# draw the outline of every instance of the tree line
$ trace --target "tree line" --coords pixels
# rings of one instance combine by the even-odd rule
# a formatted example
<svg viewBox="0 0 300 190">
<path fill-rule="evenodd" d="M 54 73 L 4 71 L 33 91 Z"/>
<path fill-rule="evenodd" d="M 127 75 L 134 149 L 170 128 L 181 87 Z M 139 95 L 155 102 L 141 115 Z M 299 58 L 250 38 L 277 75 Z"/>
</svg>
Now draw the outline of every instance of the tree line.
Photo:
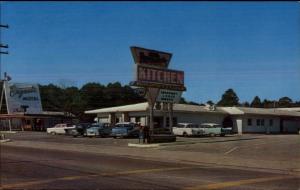
<svg viewBox="0 0 300 190">
<path fill-rule="evenodd" d="M 237 106 L 246 107 L 265 108 L 277 108 L 296 107 L 300 107 L 300 101 L 294 101 L 290 98 L 285 96 L 286 97 L 282 97 L 277 100 L 272 100 L 264 99 L 263 101 L 257 96 L 255 96 L 251 102 L 252 103 L 250 103 L 246 101 L 241 103 L 240 101 L 239 103 L 239 98 L 232 88 L 225 91 L 225 92 L 222 96 L 221 100 L 216 103 L 219 106 Z M 213 104 L 215 104 L 211 101 L 206 102 L 211 105 Z"/>
<path fill-rule="evenodd" d="M 71 87 L 59 86 L 53 84 L 43 85 L 39 85 L 41 98 L 42 102 L 43 110 L 65 112 L 71 113 L 82 119 L 89 117 L 83 111 L 109 107 L 125 105 L 144 102 L 146 101 L 142 94 L 127 85 L 122 86 L 119 82 L 111 83 L 104 85 L 98 83 L 92 82 L 84 85 L 80 88 L 72 86 Z M 240 103 L 237 95 L 233 89 L 228 89 L 222 96 L 221 100 L 216 103 L 209 101 L 205 103 L 212 105 L 215 104 L 219 106 L 233 106 L 256 107 L 260 108 L 287 107 L 300 107 L 300 102 L 293 102 L 289 97 L 283 97 L 278 100 L 270 100 L 264 99 L 263 101 L 256 95 L 251 103 L 245 102 Z M 182 103 L 196 105 L 206 105 L 204 104 L 186 100 L 182 97 L 179 103 Z"/>
<path fill-rule="evenodd" d="M 40 92 L 43 110 L 52 111 L 66 112 L 71 113 L 75 115 L 81 119 L 90 119 L 88 115 L 84 114 L 84 111 L 109 107 L 116 106 L 145 102 L 145 98 L 141 96 L 128 85 L 122 86 L 119 82 L 111 83 L 107 84 L 106 86 L 99 83 L 92 82 L 84 85 L 80 88 L 72 86 L 73 87 L 61 87 L 53 84 L 45 85 L 39 85 Z"/>
</svg>

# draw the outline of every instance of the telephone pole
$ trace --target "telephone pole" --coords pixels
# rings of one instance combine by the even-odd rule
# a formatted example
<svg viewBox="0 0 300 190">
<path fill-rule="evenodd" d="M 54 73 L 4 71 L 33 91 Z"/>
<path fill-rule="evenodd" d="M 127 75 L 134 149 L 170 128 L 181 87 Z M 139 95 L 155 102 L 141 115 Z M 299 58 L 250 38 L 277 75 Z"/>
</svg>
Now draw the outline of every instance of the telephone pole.
<svg viewBox="0 0 300 190">
<path fill-rule="evenodd" d="M 8 54 L 8 51 L 2 51 L 3 47 L 4 49 L 8 49 L 8 45 L 6 44 L 7 45 L 2 44 L 1 39 L 1 32 L 2 28 L 7 28 L 8 30 L 9 26 L 8 25 L 4 25 L 0 24 L 0 76 L 0 80 L 2 80 L 2 58 L 1 60 L 2 55 L 1 54 Z"/>
</svg>

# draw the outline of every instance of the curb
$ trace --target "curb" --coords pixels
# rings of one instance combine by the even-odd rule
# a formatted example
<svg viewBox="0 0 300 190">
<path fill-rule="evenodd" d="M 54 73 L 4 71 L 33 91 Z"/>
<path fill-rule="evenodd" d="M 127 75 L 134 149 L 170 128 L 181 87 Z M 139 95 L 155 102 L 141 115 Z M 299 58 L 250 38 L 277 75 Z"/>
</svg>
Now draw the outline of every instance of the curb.
<svg viewBox="0 0 300 190">
<path fill-rule="evenodd" d="M 0 134 L 16 134 L 18 132 L 14 131 L 0 131 Z"/>
<path fill-rule="evenodd" d="M 159 144 L 142 144 L 128 143 L 128 147 L 132 147 L 147 148 L 153 148 L 158 147 L 161 145 Z"/>
<path fill-rule="evenodd" d="M 0 140 L 0 143 L 10 142 L 12 140 L 8 139 L 4 139 L 6 140 Z"/>
</svg>

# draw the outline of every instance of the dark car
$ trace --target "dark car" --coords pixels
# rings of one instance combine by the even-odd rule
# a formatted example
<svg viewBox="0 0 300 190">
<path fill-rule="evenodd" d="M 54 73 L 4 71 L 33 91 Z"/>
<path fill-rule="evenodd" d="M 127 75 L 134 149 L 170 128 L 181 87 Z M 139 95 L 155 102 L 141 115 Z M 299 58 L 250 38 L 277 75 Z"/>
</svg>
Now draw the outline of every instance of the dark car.
<svg viewBox="0 0 300 190">
<path fill-rule="evenodd" d="M 66 134 L 71 135 L 74 137 L 82 136 L 86 136 L 86 129 L 92 124 L 88 123 L 80 123 L 76 125 L 75 124 L 75 128 L 66 130 Z"/>
<path fill-rule="evenodd" d="M 112 129 L 111 125 L 108 123 L 93 123 L 95 124 L 91 124 L 86 130 L 86 136 L 91 137 L 97 137 L 95 136 L 105 137 L 110 136 Z"/>
<path fill-rule="evenodd" d="M 122 123 L 117 123 L 113 128 L 111 134 L 111 136 L 115 138 L 118 137 L 139 137 L 139 129 L 135 123 L 128 122 L 124 122 Z"/>
</svg>

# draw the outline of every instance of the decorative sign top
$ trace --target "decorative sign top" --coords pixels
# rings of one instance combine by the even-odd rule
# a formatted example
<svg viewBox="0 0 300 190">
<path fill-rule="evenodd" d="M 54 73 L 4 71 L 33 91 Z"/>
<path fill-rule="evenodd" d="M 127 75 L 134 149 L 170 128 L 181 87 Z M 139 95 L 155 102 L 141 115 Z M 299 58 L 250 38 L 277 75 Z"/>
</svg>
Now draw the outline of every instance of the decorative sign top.
<svg viewBox="0 0 300 190">
<path fill-rule="evenodd" d="M 130 47 L 134 60 L 136 64 L 141 64 L 145 65 L 150 66 L 161 68 L 168 68 L 169 63 L 171 59 L 172 55 L 171 53 L 162 52 L 160 51 L 142 48 L 133 46 L 134 47 Z"/>
</svg>

